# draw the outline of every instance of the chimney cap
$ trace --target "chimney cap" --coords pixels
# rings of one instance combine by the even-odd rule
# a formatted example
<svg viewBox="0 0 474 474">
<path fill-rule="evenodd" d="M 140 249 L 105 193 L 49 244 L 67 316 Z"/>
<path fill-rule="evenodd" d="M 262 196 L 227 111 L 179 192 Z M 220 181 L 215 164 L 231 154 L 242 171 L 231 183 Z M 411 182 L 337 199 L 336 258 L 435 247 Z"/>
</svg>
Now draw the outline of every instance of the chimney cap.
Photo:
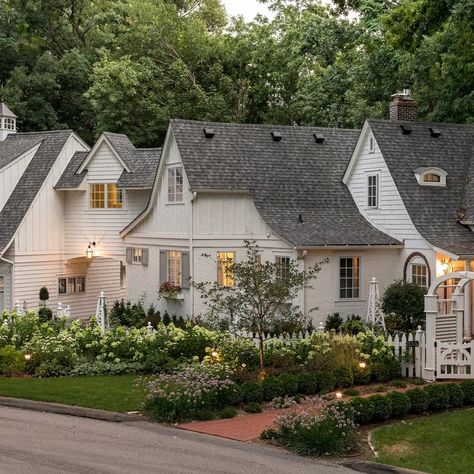
<svg viewBox="0 0 474 474">
<path fill-rule="evenodd" d="M 403 99 L 412 99 L 411 94 L 411 89 L 403 89 L 403 91 L 402 92 L 398 92 L 394 94 L 391 95 L 392 100 L 393 99 L 398 99 L 396 98 Z"/>
</svg>

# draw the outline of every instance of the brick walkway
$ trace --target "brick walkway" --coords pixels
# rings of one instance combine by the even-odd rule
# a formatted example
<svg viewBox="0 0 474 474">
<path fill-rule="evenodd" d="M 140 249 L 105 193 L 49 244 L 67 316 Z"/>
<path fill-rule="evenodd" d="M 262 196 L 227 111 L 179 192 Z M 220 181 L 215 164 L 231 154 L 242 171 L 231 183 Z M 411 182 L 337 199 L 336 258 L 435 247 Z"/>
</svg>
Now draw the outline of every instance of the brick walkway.
<svg viewBox="0 0 474 474">
<path fill-rule="evenodd" d="M 258 414 L 239 416 L 235 418 L 190 423 L 178 425 L 178 428 L 191 431 L 218 436 L 239 441 L 248 441 L 257 439 L 264 430 L 270 427 L 275 418 L 281 413 L 281 410 L 272 411 Z"/>
</svg>

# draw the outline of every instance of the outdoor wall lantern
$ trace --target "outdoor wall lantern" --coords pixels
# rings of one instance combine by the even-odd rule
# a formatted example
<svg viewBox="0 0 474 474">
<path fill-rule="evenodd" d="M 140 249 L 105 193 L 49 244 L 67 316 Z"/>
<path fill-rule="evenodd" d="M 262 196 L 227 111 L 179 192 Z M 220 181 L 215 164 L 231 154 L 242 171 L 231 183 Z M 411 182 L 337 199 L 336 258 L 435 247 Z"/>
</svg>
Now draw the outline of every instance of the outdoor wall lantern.
<svg viewBox="0 0 474 474">
<path fill-rule="evenodd" d="M 449 269 L 450 261 L 449 259 L 445 259 L 441 261 L 441 268 L 444 274 L 447 274 Z"/>
<path fill-rule="evenodd" d="M 89 242 L 89 244 L 86 250 L 86 254 L 87 258 L 92 258 L 95 252 L 96 243 L 94 242 Z"/>
</svg>

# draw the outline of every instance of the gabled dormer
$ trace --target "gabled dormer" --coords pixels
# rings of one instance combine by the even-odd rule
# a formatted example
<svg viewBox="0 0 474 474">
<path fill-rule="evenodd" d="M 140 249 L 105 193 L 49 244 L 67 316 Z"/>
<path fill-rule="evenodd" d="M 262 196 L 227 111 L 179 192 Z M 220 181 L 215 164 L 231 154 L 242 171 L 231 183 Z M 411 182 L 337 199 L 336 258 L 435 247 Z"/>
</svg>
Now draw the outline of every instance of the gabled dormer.
<svg viewBox="0 0 474 474">
<path fill-rule="evenodd" d="M 16 122 L 17 116 L 12 112 L 4 101 L 0 98 L 0 141 L 3 141 L 9 134 L 16 133 Z"/>
</svg>

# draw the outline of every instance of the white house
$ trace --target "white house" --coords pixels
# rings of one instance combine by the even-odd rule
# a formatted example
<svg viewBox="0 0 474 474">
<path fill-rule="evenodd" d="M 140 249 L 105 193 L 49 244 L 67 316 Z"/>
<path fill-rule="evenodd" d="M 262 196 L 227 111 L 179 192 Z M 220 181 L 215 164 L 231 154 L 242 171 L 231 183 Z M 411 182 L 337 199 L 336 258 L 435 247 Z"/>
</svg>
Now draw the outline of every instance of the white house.
<svg viewBox="0 0 474 474">
<path fill-rule="evenodd" d="M 127 295 L 133 299 L 146 293 L 148 302 L 155 302 L 160 283 L 168 281 L 184 286 L 179 300 L 160 300 L 160 307 L 174 313 L 193 314 L 203 310 L 199 296 L 187 283 L 187 278 L 233 284 L 222 276 L 222 258 L 244 258 L 243 240 L 255 240 L 262 250 L 262 259 L 297 259 L 303 268 L 326 258 L 330 260 L 320 273 L 314 288 L 301 295 L 301 305 L 306 311 L 318 306 L 313 319 L 322 320 L 331 312 L 366 315 L 369 279 L 375 275 L 383 288 L 394 280 L 403 278 L 427 287 L 436 275 L 469 267 L 474 251 L 472 199 L 471 161 L 474 126 L 415 122 L 416 104 L 406 92 L 393 97 L 390 121 L 367 121 L 362 130 L 324 129 L 317 127 L 287 127 L 267 125 L 229 124 L 172 120 L 148 208 L 121 232 L 129 250 Z M 466 326 L 471 333 L 470 290 L 466 288 Z M 449 299 L 452 286 L 444 285 L 440 304 Z M 143 251 L 149 255 L 146 268 L 138 262 Z M 452 327 L 438 328 L 448 333 Z"/>
<path fill-rule="evenodd" d="M 38 307 L 39 288 L 46 286 L 50 295 L 49 306 L 55 309 L 57 302 L 71 306 L 73 316 L 90 317 L 95 311 L 96 299 L 101 289 L 111 298 L 125 297 L 125 248 L 118 232 L 139 214 L 146 206 L 160 154 L 160 149 L 139 150 L 135 148 L 124 135 L 103 134 L 91 150 L 74 132 L 68 130 L 32 133 L 16 133 L 16 118 L 2 102 L 0 110 L 0 184 L 0 310 L 9 309 L 18 304 L 32 309 Z"/>
</svg>

